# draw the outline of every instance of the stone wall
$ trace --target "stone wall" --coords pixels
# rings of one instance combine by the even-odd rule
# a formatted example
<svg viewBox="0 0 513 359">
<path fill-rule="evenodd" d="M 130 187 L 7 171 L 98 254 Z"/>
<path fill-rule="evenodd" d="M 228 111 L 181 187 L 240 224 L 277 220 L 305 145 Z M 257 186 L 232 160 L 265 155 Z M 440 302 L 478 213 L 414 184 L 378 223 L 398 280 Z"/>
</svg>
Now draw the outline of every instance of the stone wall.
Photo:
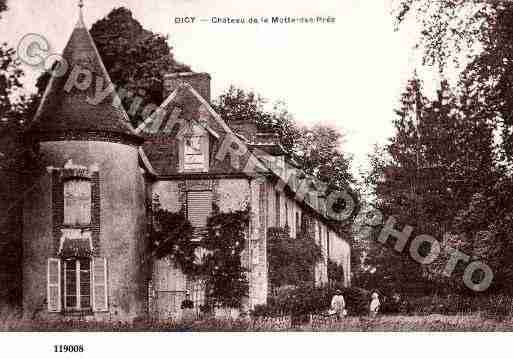
<svg viewBox="0 0 513 359">
<path fill-rule="evenodd" d="M 99 255 L 107 259 L 108 293 L 109 311 L 105 313 L 94 313 L 96 319 L 130 319 L 147 315 L 147 267 L 149 263 L 146 251 L 145 235 L 146 229 L 146 201 L 145 182 L 138 164 L 138 151 L 136 147 L 120 144 L 89 141 L 58 141 L 41 143 L 42 166 L 62 168 L 70 158 L 75 164 L 86 167 L 97 166 L 99 173 L 101 206 L 100 219 L 100 248 Z M 35 178 L 40 190 L 31 192 L 25 200 L 24 211 L 23 248 L 24 252 L 23 269 L 23 298 L 24 316 L 29 317 L 53 317 L 46 310 L 46 293 L 47 259 L 57 257 L 52 234 L 52 179 L 50 173 L 45 173 L 39 178 Z"/>
</svg>

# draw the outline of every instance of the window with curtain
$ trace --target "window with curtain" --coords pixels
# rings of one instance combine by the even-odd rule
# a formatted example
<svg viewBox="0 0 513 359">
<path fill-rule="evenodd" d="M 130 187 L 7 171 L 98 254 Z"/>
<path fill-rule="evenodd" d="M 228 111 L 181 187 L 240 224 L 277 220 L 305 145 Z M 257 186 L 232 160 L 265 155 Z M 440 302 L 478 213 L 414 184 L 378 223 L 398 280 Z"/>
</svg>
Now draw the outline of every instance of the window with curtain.
<svg viewBox="0 0 513 359">
<path fill-rule="evenodd" d="M 91 309 L 91 263 L 89 259 L 71 259 L 64 261 L 64 305 L 66 310 L 87 310 Z"/>
<path fill-rule="evenodd" d="M 64 225 L 89 225 L 91 222 L 91 182 L 83 179 L 74 179 L 64 182 Z"/>
</svg>

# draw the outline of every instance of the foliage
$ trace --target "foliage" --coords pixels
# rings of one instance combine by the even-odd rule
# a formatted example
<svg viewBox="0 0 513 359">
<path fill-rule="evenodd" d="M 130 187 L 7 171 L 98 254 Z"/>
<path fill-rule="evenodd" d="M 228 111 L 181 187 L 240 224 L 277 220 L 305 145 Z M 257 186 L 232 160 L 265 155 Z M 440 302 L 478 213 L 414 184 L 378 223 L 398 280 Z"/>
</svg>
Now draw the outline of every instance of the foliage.
<svg viewBox="0 0 513 359">
<path fill-rule="evenodd" d="M 293 327 L 289 317 L 267 318 L 259 317 L 254 319 L 220 320 L 209 318 L 193 322 L 189 321 L 158 321 L 140 320 L 131 322 L 70 320 L 60 321 L 25 321 L 20 319 L 4 320 L 0 321 L 0 330 L 6 331 L 73 332 L 80 331 L 101 332 L 221 332 L 290 331 L 294 330 L 303 331 L 315 331 L 324 332 L 329 331 L 346 332 L 401 332 L 424 331 L 430 332 L 467 331 L 496 331 L 501 332 L 513 330 L 513 321 L 510 316 L 504 320 L 492 318 L 485 318 L 471 313 L 466 315 L 448 316 L 439 315 L 425 316 L 417 316 L 391 315 L 379 316 L 371 320 L 366 317 L 348 317 L 343 320 L 337 320 L 322 316 L 313 316 L 313 321 L 298 327 Z"/>
<path fill-rule="evenodd" d="M 153 214 L 154 220 L 154 224 L 151 229 L 150 238 L 151 251 L 157 259 L 167 258 L 172 259 L 185 274 L 190 275 L 198 275 L 200 271 L 200 267 L 197 263 L 195 252 L 198 244 L 192 241 L 193 227 L 187 219 L 183 211 L 176 213 L 171 212 L 161 208 L 157 200 Z"/>
<path fill-rule="evenodd" d="M 268 245 L 267 245 L 269 269 L 269 282 L 271 286 L 276 288 L 287 285 L 299 285 L 303 283 L 309 283 L 313 282 L 314 276 L 314 267 L 322 258 L 322 253 L 321 249 L 308 234 L 303 231 L 295 238 L 291 238 L 289 232 L 288 228 L 269 228 L 268 233 Z"/>
<path fill-rule="evenodd" d="M 326 314 L 331 305 L 331 301 L 337 290 L 341 291 L 344 297 L 349 315 L 363 315 L 368 313 L 368 307 L 370 300 L 370 292 L 356 287 L 346 288 L 339 286 L 329 286 L 317 287 L 310 285 L 303 285 L 296 287 L 290 287 L 277 292 L 277 294 L 269 297 L 266 305 L 256 306 L 252 314 L 255 317 L 278 317 L 288 315 L 299 318 L 312 314 Z"/>
<path fill-rule="evenodd" d="M 462 295 L 449 294 L 441 296 L 437 295 L 401 299 L 397 308 L 393 308 L 392 300 L 385 301 L 383 307 L 383 314 L 398 313 L 409 315 L 463 315 L 470 315 L 473 313 L 480 313 L 487 317 L 501 320 L 513 317 L 513 300 L 511 297 L 502 295 Z"/>
<path fill-rule="evenodd" d="M 7 122 L 14 126 L 18 125 L 20 120 L 19 116 L 22 104 L 21 101 L 16 101 L 16 98 L 19 98 L 19 92 L 23 86 L 20 80 L 24 73 L 21 68 L 21 62 L 16 57 L 16 53 L 14 49 L 9 47 L 5 43 L 0 45 L 0 120 L 3 124 Z"/>
<path fill-rule="evenodd" d="M 190 67 L 176 61 L 172 52 L 172 48 L 168 43 L 168 38 L 160 34 L 144 29 L 127 8 L 119 7 L 112 10 L 107 16 L 93 24 L 90 31 L 101 58 L 112 81 L 116 86 L 118 93 L 125 91 L 131 95 L 126 96 L 122 95 L 122 102 L 130 118 L 132 125 L 136 126 L 143 120 L 142 116 L 145 107 L 150 105 L 159 106 L 163 101 L 163 74 L 191 71 Z M 38 95 L 34 100 L 37 105 L 50 78 L 49 72 L 44 72 L 37 81 Z M 136 97 L 141 98 L 141 102 L 134 101 Z"/>
<path fill-rule="evenodd" d="M 473 197 L 492 188 L 499 175 L 494 162 L 493 147 L 493 128 L 472 110 L 472 102 L 466 93 L 457 94 L 451 90 L 447 82 L 442 81 L 436 98 L 432 100 L 424 96 L 421 81 L 417 78 L 412 78 L 401 98 L 401 104 L 394 122 L 396 132 L 386 147 L 371 158 L 372 168 L 367 184 L 373 189 L 377 207 L 384 215 L 384 220 L 393 215 L 397 220 L 397 229 L 409 224 L 415 229 L 410 238 L 420 234 L 428 234 L 441 241 L 445 239 L 447 233 L 457 233 L 465 230 L 457 223 L 461 214 L 465 213 Z M 431 266 L 422 266 L 411 260 L 406 249 L 400 256 L 389 247 L 374 242 L 369 245 L 365 265 L 376 272 L 366 274 L 367 284 L 381 283 L 384 287 L 395 287 L 400 292 L 415 292 L 419 295 L 427 294 L 433 286 L 428 282 L 435 281 L 444 286 L 448 280 L 441 274 L 447 259 L 443 255 Z M 375 239 L 381 229 L 379 226 L 371 237 Z M 427 254 L 429 247 L 421 247 L 421 252 Z M 485 226 L 474 230 L 469 239 Z M 464 250 L 461 246 L 455 247 Z"/>
<path fill-rule="evenodd" d="M 344 270 L 343 266 L 331 260 L 328 260 L 328 267 L 327 265 L 328 277 L 330 281 L 330 282 L 340 284 L 344 283 Z"/>
<path fill-rule="evenodd" d="M 160 105 L 163 100 L 163 75 L 168 73 L 190 71 L 189 67 L 179 63 L 175 60 L 167 38 L 163 36 L 144 29 L 138 21 L 134 19 L 130 10 L 122 7 L 114 9 L 104 18 L 96 22 L 91 29 L 91 33 L 102 59 L 113 82 L 118 88 L 122 88 L 142 97 L 143 101 L 138 112 L 130 109 L 132 99 L 126 99 L 124 104 L 133 124 L 138 124 L 142 121 L 141 112 L 146 105 L 151 104 Z"/>
<path fill-rule="evenodd" d="M 1 18 L 1 13 L 7 10 L 7 0 L 0 0 L 0 20 Z"/>
<path fill-rule="evenodd" d="M 492 289 L 504 293 L 512 293 L 513 266 L 510 260 L 513 250 L 513 243 L 510 234 L 513 228 L 513 209 L 509 200 L 511 193 L 511 176 L 513 165 L 513 97 L 511 93 L 513 68 L 513 3 L 506 1 L 480 1 L 476 0 L 461 2 L 445 0 L 441 2 L 401 0 L 398 9 L 403 8 L 404 15 L 399 19 L 401 23 L 414 16 L 423 23 L 423 31 L 419 44 L 423 44 L 424 57 L 441 64 L 455 58 L 466 59 L 457 86 L 457 91 L 463 95 L 458 107 L 464 114 L 463 119 L 472 124 L 479 120 L 481 127 L 486 127 L 496 135 L 500 134 L 500 139 L 489 145 L 489 135 L 474 130 L 475 140 L 481 137 L 485 140 L 481 149 L 481 154 L 488 153 L 489 161 L 494 163 L 493 172 L 485 168 L 481 177 L 477 172 L 466 174 L 471 180 L 466 182 L 467 188 L 473 188 L 465 197 L 466 205 L 459 207 L 453 219 L 454 235 L 450 236 L 447 244 L 489 264 L 495 273 Z M 477 152 L 471 150 L 467 158 L 474 159 Z M 459 43 L 467 46 L 452 46 L 453 43 Z M 467 149 L 466 142 L 461 148 Z M 476 157 L 484 158 L 483 154 Z"/>
<path fill-rule="evenodd" d="M 213 107 L 228 124 L 234 120 L 240 121 L 241 120 L 255 123 L 259 132 L 273 132 L 278 134 L 286 151 L 291 152 L 300 135 L 297 126 L 294 122 L 292 116 L 285 107 L 283 103 L 275 103 L 271 111 L 266 108 L 267 100 L 252 91 L 247 91 L 231 86 L 214 102 Z"/>
<path fill-rule="evenodd" d="M 352 158 L 341 151 L 344 140 L 344 135 L 337 129 L 328 125 L 317 124 L 311 127 L 304 127 L 300 129 L 300 136 L 294 144 L 294 158 L 305 172 L 314 176 L 327 185 L 328 189 L 344 189 L 349 187 L 354 181 L 350 168 Z"/>
<path fill-rule="evenodd" d="M 241 254 L 246 245 L 246 239 L 249 223 L 249 210 L 243 210 L 227 213 L 221 213 L 216 209 L 211 217 L 208 218 L 207 225 L 207 236 L 203 244 L 208 253 L 204 258 L 202 266 L 202 273 L 204 273 L 207 283 L 207 295 L 212 304 L 235 308 L 240 307 L 242 298 L 247 297 L 249 288 L 248 282 L 246 274 L 247 270 L 243 267 L 242 263 Z"/>
<path fill-rule="evenodd" d="M 311 127 L 301 127 L 297 125 L 283 102 L 275 103 L 271 110 L 267 109 L 267 100 L 254 92 L 241 90 L 232 86 L 213 103 L 215 109 L 229 125 L 232 120 L 254 122 L 259 132 L 273 132 L 277 134 L 287 154 L 289 161 L 299 167 L 305 174 L 312 175 L 325 185 L 327 194 L 337 189 L 347 189 L 357 197 L 357 195 L 351 188 L 354 183 L 354 179 L 351 172 L 351 164 L 352 158 L 342 151 L 344 136 L 339 130 L 331 126 L 318 124 Z M 345 233 L 347 237 L 351 236 L 348 223 L 335 223 L 340 233 Z M 343 209 L 336 207 L 336 211 Z"/>
<path fill-rule="evenodd" d="M 424 63 L 430 65 L 436 65 L 443 71 L 450 63 L 458 67 L 465 64 L 466 57 L 461 54 L 470 56 L 479 48 L 478 44 L 485 39 L 492 23 L 493 14 L 508 2 L 473 0 L 462 1 L 444 0 L 393 0 L 393 12 L 397 28 L 405 27 L 412 21 L 416 22 L 421 29 L 418 40 L 415 46 L 423 52 Z"/>
</svg>

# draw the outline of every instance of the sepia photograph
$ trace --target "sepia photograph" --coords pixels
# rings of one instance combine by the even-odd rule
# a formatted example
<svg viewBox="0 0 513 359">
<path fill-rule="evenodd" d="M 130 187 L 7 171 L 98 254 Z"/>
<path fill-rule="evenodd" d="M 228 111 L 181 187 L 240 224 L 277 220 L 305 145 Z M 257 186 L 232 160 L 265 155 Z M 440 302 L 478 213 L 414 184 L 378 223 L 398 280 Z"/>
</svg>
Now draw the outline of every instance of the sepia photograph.
<svg viewBox="0 0 513 359">
<path fill-rule="evenodd" d="M 387 332 L 511 332 L 513 324 L 513 2 L 504 0 L 257 1 L 155 0 L 0 0 L 0 331 L 6 334 L 69 333 L 143 333 L 218 332 L 309 333 L 345 333 L 336 340 L 350 340 L 350 333 Z M 51 353 L 87 353 L 81 341 L 48 341 Z"/>
</svg>

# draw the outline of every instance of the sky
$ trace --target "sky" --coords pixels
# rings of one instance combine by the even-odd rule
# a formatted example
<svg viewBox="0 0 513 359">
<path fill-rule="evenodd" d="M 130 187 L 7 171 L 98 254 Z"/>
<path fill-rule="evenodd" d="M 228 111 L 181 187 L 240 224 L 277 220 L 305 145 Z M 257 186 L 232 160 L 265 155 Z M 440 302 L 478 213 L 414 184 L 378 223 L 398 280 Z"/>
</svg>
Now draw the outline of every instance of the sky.
<svg viewBox="0 0 513 359">
<path fill-rule="evenodd" d="M 366 165 L 367 157 L 375 143 L 383 144 L 393 133 L 392 120 L 401 93 L 416 64 L 416 58 L 412 48 L 415 42 L 415 28 L 407 27 L 398 32 L 394 30 L 389 0 L 260 0 L 256 1 L 236 0 L 84 0 L 84 17 L 88 27 L 109 13 L 112 8 L 122 6 L 129 8 L 137 20 L 148 30 L 168 35 L 177 60 L 191 66 L 194 71 L 211 73 L 212 79 L 212 99 L 221 94 L 231 85 L 255 91 L 271 101 L 283 100 L 298 123 L 307 125 L 326 123 L 337 127 L 346 135 L 342 150 L 354 156 L 353 172 Z M 0 22 L 1 40 L 15 47 L 26 33 L 42 34 L 51 45 L 53 52 L 60 53 L 65 45 L 78 18 L 78 0 L 8 0 L 9 9 Z M 210 18 L 215 17 L 310 16 L 335 17 L 335 23 L 314 24 L 214 24 L 210 22 L 176 23 L 175 17 Z M 26 67 L 25 85 L 31 90 L 41 69 Z"/>
</svg>

